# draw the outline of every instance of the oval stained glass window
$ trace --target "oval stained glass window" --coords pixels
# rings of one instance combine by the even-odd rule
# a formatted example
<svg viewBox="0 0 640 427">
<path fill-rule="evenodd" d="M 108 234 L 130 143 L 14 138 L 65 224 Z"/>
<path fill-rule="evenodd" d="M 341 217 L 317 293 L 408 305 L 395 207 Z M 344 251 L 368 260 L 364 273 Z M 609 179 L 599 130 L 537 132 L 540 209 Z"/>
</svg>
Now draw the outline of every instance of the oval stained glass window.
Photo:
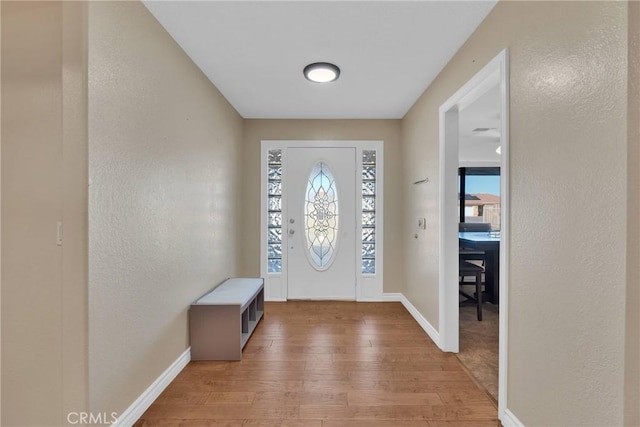
<svg viewBox="0 0 640 427">
<path fill-rule="evenodd" d="M 316 270 L 324 270 L 328 268 L 333 260 L 335 254 L 338 234 L 339 219 L 338 196 L 333 173 L 326 163 L 320 161 L 315 164 L 310 173 L 306 189 L 304 212 L 305 218 L 305 233 L 309 259 Z"/>
</svg>

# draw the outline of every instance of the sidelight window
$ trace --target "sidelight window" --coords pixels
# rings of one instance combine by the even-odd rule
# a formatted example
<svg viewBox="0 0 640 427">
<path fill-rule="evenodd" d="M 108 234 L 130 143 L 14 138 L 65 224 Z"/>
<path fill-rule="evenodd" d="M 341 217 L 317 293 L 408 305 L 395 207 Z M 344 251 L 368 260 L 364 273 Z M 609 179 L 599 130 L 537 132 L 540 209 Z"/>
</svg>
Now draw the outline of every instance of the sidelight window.
<svg viewBox="0 0 640 427">
<path fill-rule="evenodd" d="M 280 273 L 282 270 L 282 150 L 278 149 L 268 151 L 268 186 L 267 190 L 268 200 L 268 249 L 267 254 L 268 260 L 267 271 L 270 273 Z"/>
<path fill-rule="evenodd" d="M 365 274 L 375 274 L 376 270 L 375 260 L 376 256 L 376 150 L 363 150 L 362 161 L 362 229 L 362 260 L 361 271 Z"/>
</svg>

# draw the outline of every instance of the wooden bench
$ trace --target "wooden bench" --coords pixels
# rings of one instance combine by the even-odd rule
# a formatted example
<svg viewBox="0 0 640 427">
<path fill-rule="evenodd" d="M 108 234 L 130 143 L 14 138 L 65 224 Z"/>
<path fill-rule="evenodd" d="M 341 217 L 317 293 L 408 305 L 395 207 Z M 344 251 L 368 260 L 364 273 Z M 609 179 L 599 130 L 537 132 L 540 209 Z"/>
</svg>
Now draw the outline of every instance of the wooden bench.
<svg viewBox="0 0 640 427">
<path fill-rule="evenodd" d="M 189 311 L 190 340 L 192 360 L 242 360 L 242 350 L 264 313 L 264 282 L 262 278 L 230 278 L 192 304 Z"/>
</svg>

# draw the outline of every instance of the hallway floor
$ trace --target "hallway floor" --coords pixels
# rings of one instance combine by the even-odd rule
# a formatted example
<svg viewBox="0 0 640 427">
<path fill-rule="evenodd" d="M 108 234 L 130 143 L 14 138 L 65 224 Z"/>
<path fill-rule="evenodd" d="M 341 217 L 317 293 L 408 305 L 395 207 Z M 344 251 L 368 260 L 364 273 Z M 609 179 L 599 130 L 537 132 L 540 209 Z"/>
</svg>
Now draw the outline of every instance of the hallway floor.
<svg viewBox="0 0 640 427">
<path fill-rule="evenodd" d="M 333 427 L 337 426 L 398 427 L 418 426 L 427 427 L 488 427 L 500 426 L 495 405 L 465 371 L 454 354 L 440 352 L 400 303 L 372 303 L 291 301 L 284 303 L 266 303 L 264 317 L 244 350 L 242 362 L 191 362 L 168 387 L 135 425 L 140 426 L 268 426 Z"/>
</svg>

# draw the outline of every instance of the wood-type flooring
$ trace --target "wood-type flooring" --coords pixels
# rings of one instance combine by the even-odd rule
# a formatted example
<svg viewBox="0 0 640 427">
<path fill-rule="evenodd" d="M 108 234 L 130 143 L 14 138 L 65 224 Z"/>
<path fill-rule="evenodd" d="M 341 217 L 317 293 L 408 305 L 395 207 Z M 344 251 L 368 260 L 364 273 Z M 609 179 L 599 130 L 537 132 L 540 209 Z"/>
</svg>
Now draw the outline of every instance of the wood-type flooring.
<svg viewBox="0 0 640 427">
<path fill-rule="evenodd" d="M 495 404 L 464 370 L 456 356 L 439 350 L 400 303 L 375 303 L 299 301 L 290 301 L 285 303 L 265 303 L 265 316 L 244 349 L 242 361 L 234 362 L 199 361 L 190 363 L 166 389 L 136 423 L 136 427 L 173 426 L 350 427 L 500 427 Z"/>
</svg>

